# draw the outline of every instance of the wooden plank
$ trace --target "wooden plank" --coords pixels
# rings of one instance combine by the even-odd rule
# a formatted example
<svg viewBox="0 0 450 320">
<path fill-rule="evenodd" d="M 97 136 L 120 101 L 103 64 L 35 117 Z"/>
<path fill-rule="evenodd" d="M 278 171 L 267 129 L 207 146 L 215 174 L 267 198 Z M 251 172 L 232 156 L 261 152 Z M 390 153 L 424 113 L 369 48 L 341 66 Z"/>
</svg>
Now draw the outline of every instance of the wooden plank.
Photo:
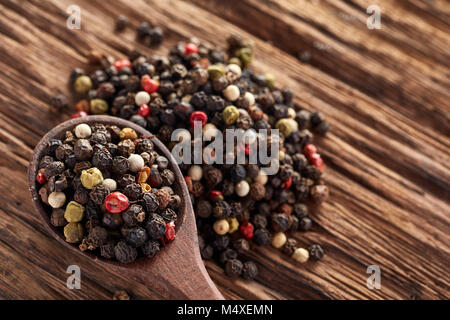
<svg viewBox="0 0 450 320">
<path fill-rule="evenodd" d="M 325 179 L 332 191 L 329 201 L 313 212 L 313 231 L 294 235 L 302 244 L 323 243 L 327 255 L 322 262 L 300 265 L 271 248 L 256 248 L 250 255 L 260 266 L 261 274 L 255 281 L 229 280 L 217 264 L 206 262 L 207 269 L 225 297 L 234 299 L 389 298 L 448 298 L 449 232 L 450 157 L 449 94 L 449 46 L 448 3 L 444 1 L 425 2 L 410 0 L 399 6 L 392 0 L 382 2 L 382 30 L 370 31 L 364 27 L 369 0 L 321 1 L 316 5 L 307 1 L 172 1 L 116 1 L 113 7 L 104 2 L 62 0 L 58 1 L 31 1 L 18 4 L 12 1 L 0 1 L 0 153 L 0 188 L 11 191 L 0 196 L 0 298 L 38 298 L 61 299 L 111 298 L 113 290 L 123 288 L 130 291 L 135 298 L 158 298 L 138 282 L 97 266 L 89 260 L 68 253 L 55 241 L 47 236 L 33 211 L 24 183 L 27 163 L 33 147 L 44 133 L 61 121 L 68 118 L 69 113 L 54 113 L 48 103 L 51 95 L 58 91 L 69 94 L 66 84 L 71 68 L 86 66 L 88 50 L 95 48 L 117 57 L 124 56 L 129 48 L 137 47 L 148 52 L 166 53 L 176 41 L 193 36 L 221 45 L 228 34 L 238 32 L 256 42 L 255 70 L 274 73 L 278 84 L 292 88 L 296 94 L 296 100 L 307 109 L 323 111 L 334 130 L 316 142 L 328 166 Z M 136 43 L 134 29 L 119 36 L 113 33 L 114 21 L 121 12 L 130 17 L 133 28 L 146 18 L 163 27 L 167 38 L 160 49 L 148 49 Z M 82 290 L 70 291 L 65 286 L 67 265 L 75 263 L 81 266 L 83 277 Z M 82 12 L 82 29 L 71 31 L 65 26 L 66 8 L 72 4 L 80 5 Z M 382 270 L 382 290 L 368 290 L 365 285 L 367 265 L 378 264 Z M 297 54 L 306 50 L 311 52 L 311 61 L 308 65 L 298 59 Z"/>
</svg>

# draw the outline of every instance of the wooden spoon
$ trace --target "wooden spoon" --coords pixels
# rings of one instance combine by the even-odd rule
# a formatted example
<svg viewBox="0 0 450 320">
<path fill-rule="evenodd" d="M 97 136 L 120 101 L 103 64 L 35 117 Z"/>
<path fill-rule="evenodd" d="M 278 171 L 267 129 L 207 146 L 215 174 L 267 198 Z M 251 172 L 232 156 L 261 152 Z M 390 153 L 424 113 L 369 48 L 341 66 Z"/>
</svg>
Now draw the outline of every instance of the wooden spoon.
<svg viewBox="0 0 450 320">
<path fill-rule="evenodd" d="M 121 128 L 126 127 L 132 128 L 141 136 L 151 136 L 150 132 L 129 121 L 109 116 L 89 116 L 66 121 L 54 128 L 42 138 L 35 148 L 28 170 L 28 182 L 34 206 L 44 223 L 49 233 L 68 249 L 95 260 L 97 263 L 110 266 L 126 276 L 137 278 L 152 290 L 163 298 L 170 299 L 223 299 L 222 295 L 215 286 L 206 271 L 200 255 L 194 213 L 187 188 L 184 179 L 176 162 L 170 151 L 155 136 L 152 140 L 158 152 L 169 159 L 169 166 L 176 176 L 176 180 L 174 184 L 174 191 L 181 196 L 182 202 L 178 214 L 177 231 L 175 240 L 163 247 L 154 258 L 141 258 L 129 264 L 125 264 L 101 258 L 91 253 L 80 251 L 77 245 L 73 245 L 65 241 L 62 231 L 51 225 L 49 217 L 51 209 L 43 204 L 38 193 L 39 186 L 35 180 L 40 160 L 45 154 L 47 142 L 54 138 L 63 139 L 65 132 L 72 129 L 80 123 L 92 124 L 97 123 L 116 125 Z"/>
</svg>

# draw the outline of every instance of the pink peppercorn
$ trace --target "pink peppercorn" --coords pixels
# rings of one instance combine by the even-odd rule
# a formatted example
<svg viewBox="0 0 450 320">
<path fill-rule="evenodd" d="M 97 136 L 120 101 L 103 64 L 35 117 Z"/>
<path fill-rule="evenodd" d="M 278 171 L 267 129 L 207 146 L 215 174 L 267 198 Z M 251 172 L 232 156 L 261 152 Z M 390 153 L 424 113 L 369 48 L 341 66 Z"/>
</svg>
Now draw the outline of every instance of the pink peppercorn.
<svg viewBox="0 0 450 320">
<path fill-rule="evenodd" d="M 246 221 L 241 224 L 240 229 L 241 234 L 247 239 L 252 239 L 254 235 L 253 230 L 254 232 L 254 228 L 253 225 L 249 222 Z"/>
<path fill-rule="evenodd" d="M 41 185 L 46 183 L 47 181 L 47 180 L 44 174 L 44 169 L 40 169 L 37 174 L 36 179 L 39 184 L 41 184 Z"/>
<path fill-rule="evenodd" d="M 127 197 L 123 194 L 119 192 L 113 192 L 106 197 L 104 203 L 105 207 L 109 212 L 114 213 L 119 213 L 127 209 L 129 205 L 129 201 Z"/>
<path fill-rule="evenodd" d="M 139 115 L 145 118 L 149 116 L 150 112 L 150 107 L 146 104 L 142 104 L 139 109 L 138 114 Z"/>
<path fill-rule="evenodd" d="M 166 226 L 165 237 L 167 241 L 173 241 L 175 237 L 175 225 L 174 221 L 170 221 L 170 222 L 166 224 Z"/>
<path fill-rule="evenodd" d="M 286 189 L 286 190 L 290 188 L 292 184 L 293 180 L 292 176 L 291 178 L 290 176 L 284 183 L 284 189 Z"/>
<path fill-rule="evenodd" d="M 71 116 L 71 119 L 79 118 L 83 117 L 88 116 L 88 115 L 89 114 L 84 111 L 80 111 L 76 113 Z"/>
<path fill-rule="evenodd" d="M 316 149 L 315 145 L 311 144 L 308 144 L 304 147 L 303 152 L 308 158 L 312 156 L 313 154 L 317 153 L 317 147 Z"/>
<path fill-rule="evenodd" d="M 146 92 L 150 94 L 154 93 L 158 91 L 159 86 L 158 82 L 150 78 L 151 77 L 147 75 L 143 75 L 141 79 L 141 86 Z"/>
<path fill-rule="evenodd" d="M 205 112 L 201 111 L 193 111 L 190 117 L 190 123 L 193 128 L 195 123 L 196 122 L 200 121 L 202 127 L 205 125 L 208 119 L 208 117 Z"/>
<path fill-rule="evenodd" d="M 123 68 L 126 67 L 130 68 L 131 66 L 131 62 L 127 59 L 120 59 L 116 61 L 115 60 L 114 67 L 115 67 L 117 71 L 119 71 Z"/>
<path fill-rule="evenodd" d="M 221 191 L 217 190 L 212 190 L 209 192 L 209 196 L 210 200 L 215 201 L 223 199 L 223 195 Z"/>
<path fill-rule="evenodd" d="M 185 54 L 188 55 L 194 53 L 198 53 L 199 50 L 197 45 L 193 43 L 187 43 L 187 45 L 186 43 L 184 47 L 185 51 Z"/>
</svg>

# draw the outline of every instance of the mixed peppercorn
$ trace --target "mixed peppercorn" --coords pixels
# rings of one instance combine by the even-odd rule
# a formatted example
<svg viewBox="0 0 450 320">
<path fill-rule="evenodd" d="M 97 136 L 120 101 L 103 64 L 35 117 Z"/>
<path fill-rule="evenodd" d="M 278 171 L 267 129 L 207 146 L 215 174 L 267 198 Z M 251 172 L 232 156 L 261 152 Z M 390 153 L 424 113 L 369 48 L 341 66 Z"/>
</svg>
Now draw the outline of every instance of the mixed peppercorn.
<svg viewBox="0 0 450 320">
<path fill-rule="evenodd" d="M 175 239 L 175 224 L 177 220 L 177 211 L 181 203 L 181 197 L 174 192 L 175 175 L 168 167 L 168 159 L 158 154 L 150 137 L 139 137 L 136 130 L 98 123 L 93 125 L 82 123 L 66 133 L 61 139 L 52 139 L 48 142 L 46 155 L 40 160 L 38 172 L 36 178 L 42 202 L 51 207 L 50 221 L 52 225 L 62 229 L 66 241 L 78 245 L 82 251 L 89 250 L 107 259 L 115 259 L 123 263 L 129 263 L 141 256 L 153 257 L 162 246 Z"/>
<path fill-rule="evenodd" d="M 278 155 L 279 169 L 278 174 L 267 176 L 261 169 L 262 164 L 250 164 L 247 159 L 245 164 L 180 164 L 196 214 L 201 255 L 205 259 L 215 259 L 224 266 L 225 272 L 231 276 L 241 276 L 247 279 L 255 278 L 258 273 L 257 265 L 251 261 L 242 261 L 253 244 L 264 246 L 270 244 L 301 263 L 306 262 L 310 257 L 320 260 L 324 256 L 320 244 L 312 244 L 309 249 L 302 248 L 295 238 L 288 236 L 296 231 L 308 231 L 312 225 L 306 204 L 309 199 L 319 203 L 328 198 L 328 188 L 322 180 L 323 160 L 312 142 L 313 132 L 324 135 L 330 128 L 320 112 L 309 112 L 293 101 L 293 93 L 289 88 L 276 88 L 274 76 L 270 74 L 257 74 L 248 68 L 253 58 L 253 43 L 234 34 L 227 39 L 228 47 L 226 51 L 207 43 L 202 43 L 194 38 L 186 42 L 178 42 L 170 51 L 168 56 L 150 55 L 135 51 L 130 52 L 129 58 L 115 61 L 107 56 L 96 62 L 99 66 L 95 71 L 88 73 L 76 68 L 70 77 L 72 85 L 79 98 L 76 117 L 92 114 L 109 114 L 127 119 L 151 131 L 171 149 L 176 142 L 170 140 L 174 129 L 185 129 L 178 135 L 180 139 L 192 139 L 195 120 L 201 122 L 203 135 L 209 140 L 227 129 L 279 129 L 280 151 Z M 172 212 L 165 212 L 160 219 L 153 219 L 146 229 L 161 236 L 165 231 L 163 225 Z M 138 38 L 145 38 L 151 43 L 159 43 L 160 38 L 151 35 L 152 26 L 144 22 L 138 26 Z M 158 193 L 146 193 L 143 202 L 148 211 L 155 210 L 153 199 Z M 252 151 L 249 144 L 238 145 L 232 157 L 236 158 L 236 153 L 243 152 L 248 157 Z M 157 175 L 150 171 L 150 181 L 165 181 L 170 178 L 163 172 Z M 118 154 L 128 153 L 130 148 L 126 140 L 118 145 Z M 146 242 L 143 248 L 150 256 L 154 249 L 151 242 Z M 127 219 L 134 221 L 138 219 L 139 210 L 134 210 Z M 126 184 L 126 193 L 133 197 L 134 185 Z M 139 235 L 139 229 L 127 237 L 133 242 Z M 120 159 L 113 159 L 117 168 L 121 168 Z M 117 246 L 119 251 L 127 244 L 121 241 Z M 118 21 L 117 29 L 121 29 L 125 21 Z M 203 141 L 203 151 L 208 149 Z M 268 140 L 277 138 L 269 135 Z M 111 225 L 118 223 L 111 219 Z M 100 189 L 99 197 L 104 196 Z"/>
</svg>

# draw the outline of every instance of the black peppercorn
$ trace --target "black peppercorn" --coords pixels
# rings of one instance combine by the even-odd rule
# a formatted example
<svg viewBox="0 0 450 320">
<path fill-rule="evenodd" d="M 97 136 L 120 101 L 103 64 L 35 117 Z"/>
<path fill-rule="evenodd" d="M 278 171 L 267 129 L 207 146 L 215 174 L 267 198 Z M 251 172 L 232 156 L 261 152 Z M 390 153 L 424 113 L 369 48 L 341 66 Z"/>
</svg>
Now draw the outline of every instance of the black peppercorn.
<svg viewBox="0 0 450 320">
<path fill-rule="evenodd" d="M 83 188 L 80 188 L 76 190 L 73 196 L 74 200 L 75 201 L 83 205 L 87 204 L 89 201 L 90 197 L 89 192 L 87 189 Z"/>
<path fill-rule="evenodd" d="M 214 254 L 214 250 L 212 246 L 211 245 L 207 245 L 202 249 L 201 250 L 201 255 L 203 259 L 208 260 L 212 259 L 212 258 Z"/>
<path fill-rule="evenodd" d="M 137 226 L 143 222 L 144 222 L 146 215 L 144 211 L 143 210 L 142 206 L 136 204 L 132 204 L 122 215 L 124 221 L 128 226 L 133 227 Z"/>
<path fill-rule="evenodd" d="M 159 210 L 163 210 L 168 206 L 169 202 L 170 195 L 168 191 L 163 189 L 159 189 L 154 192 L 159 204 L 158 208 Z"/>
<path fill-rule="evenodd" d="M 266 216 L 265 216 L 261 214 L 256 214 L 252 217 L 251 221 L 255 228 L 266 228 L 267 226 L 267 220 Z"/>
<path fill-rule="evenodd" d="M 59 161 L 55 161 L 50 163 L 45 167 L 44 172 L 44 176 L 48 179 L 56 175 L 59 175 L 63 173 L 65 169 L 65 166 L 63 162 Z"/>
<path fill-rule="evenodd" d="M 246 171 L 244 166 L 240 165 L 235 165 L 231 167 L 229 173 L 230 180 L 235 183 L 237 183 L 243 180 L 246 176 Z"/>
<path fill-rule="evenodd" d="M 163 218 L 166 223 L 170 222 L 171 221 L 176 221 L 177 219 L 177 215 L 175 211 L 170 208 L 165 208 L 160 214 Z"/>
<path fill-rule="evenodd" d="M 115 173 L 123 175 L 124 174 L 129 170 L 129 163 L 128 159 L 122 156 L 117 156 L 113 158 L 112 167 L 112 168 Z"/>
<path fill-rule="evenodd" d="M 242 273 L 243 268 L 243 264 L 240 260 L 236 259 L 229 259 L 226 263 L 225 267 L 225 271 L 228 276 L 233 277 L 237 277 L 241 275 Z"/>
<path fill-rule="evenodd" d="M 256 278 L 258 274 L 258 269 L 255 263 L 251 261 L 248 261 L 244 263 L 242 273 L 242 278 L 250 280 Z"/>
<path fill-rule="evenodd" d="M 46 166 L 54 161 L 53 157 L 47 155 L 45 156 L 40 160 L 39 165 L 39 169 L 44 169 Z"/>
<path fill-rule="evenodd" d="M 217 201 L 213 209 L 213 215 L 218 219 L 222 219 L 227 218 L 231 216 L 232 210 L 229 204 L 225 201 Z"/>
<path fill-rule="evenodd" d="M 122 156 L 127 158 L 131 155 L 130 154 L 134 153 L 135 149 L 135 145 L 133 141 L 129 139 L 125 139 L 120 142 L 119 141 L 117 153 Z"/>
<path fill-rule="evenodd" d="M 213 238 L 212 245 L 213 246 L 215 250 L 219 251 L 219 252 L 224 250 L 228 247 L 230 242 L 230 238 L 228 236 L 224 235 L 222 236 L 218 235 L 217 235 L 214 240 Z"/>
<path fill-rule="evenodd" d="M 152 257 L 156 255 L 156 254 L 160 249 L 160 245 L 158 241 L 152 240 L 148 240 L 142 247 L 142 253 L 148 257 Z"/>
<path fill-rule="evenodd" d="M 307 216 L 308 214 L 308 209 L 306 205 L 302 203 L 295 203 L 293 207 L 293 212 L 297 217 L 297 218 L 301 219 Z"/>
<path fill-rule="evenodd" d="M 151 239 L 158 240 L 165 236 L 166 224 L 161 216 L 157 215 L 158 214 L 153 214 L 147 223 L 146 228 L 148 234 Z"/>
<path fill-rule="evenodd" d="M 145 229 L 141 227 L 135 227 L 131 229 L 130 229 L 125 238 L 128 244 L 132 245 L 134 247 L 139 247 L 143 245 L 147 241 L 148 237 L 147 233 Z"/>
<path fill-rule="evenodd" d="M 117 183 L 121 188 L 125 188 L 126 186 L 135 182 L 136 180 L 136 179 L 133 175 L 129 174 L 124 174 L 117 182 Z"/>
<path fill-rule="evenodd" d="M 222 264 L 224 264 L 230 259 L 236 259 L 238 254 L 237 253 L 235 250 L 231 249 L 226 249 L 220 254 L 220 258 L 219 259 Z"/>
<path fill-rule="evenodd" d="M 261 246 L 265 246 L 269 244 L 271 240 L 271 236 L 270 232 L 267 229 L 263 228 L 259 228 L 261 229 L 256 229 L 256 231 L 254 233 L 253 241 L 257 244 Z"/>
<path fill-rule="evenodd" d="M 73 149 L 76 157 L 78 161 L 82 161 L 87 160 L 92 157 L 93 153 L 93 149 L 89 141 L 85 139 L 79 139 L 75 144 Z"/>
<path fill-rule="evenodd" d="M 154 193 L 144 193 L 143 197 L 143 201 L 144 207 L 149 214 L 154 212 L 158 209 L 159 205 L 159 203 L 158 199 Z"/>
<path fill-rule="evenodd" d="M 88 235 L 87 240 L 87 241 L 91 247 L 92 246 L 94 249 L 99 247 L 103 245 L 106 241 L 108 236 L 108 234 L 105 228 L 98 226 L 96 226 L 91 229 Z"/>
<path fill-rule="evenodd" d="M 55 151 L 55 156 L 58 160 L 63 161 L 70 155 L 74 153 L 74 150 L 72 146 L 68 144 L 63 144 L 57 147 Z"/>
<path fill-rule="evenodd" d="M 109 213 L 105 213 L 103 216 L 102 220 L 102 224 L 107 228 L 111 230 L 117 230 L 122 226 L 123 222 L 123 220 L 122 215 L 118 214 Z"/>
<path fill-rule="evenodd" d="M 111 259 L 115 257 L 114 250 L 115 246 L 113 242 L 110 242 L 100 246 L 100 253 L 102 257 L 107 259 Z"/>
<path fill-rule="evenodd" d="M 320 244 L 314 244 L 309 247 L 310 258 L 311 257 L 317 260 L 322 260 L 323 256 L 324 256 L 324 252 Z"/>
<path fill-rule="evenodd" d="M 109 189 L 102 185 L 98 185 L 93 187 L 89 195 L 91 200 L 96 204 L 98 205 L 102 205 L 106 197 L 110 192 Z"/>
<path fill-rule="evenodd" d="M 271 225 L 272 229 L 276 232 L 284 232 L 288 230 L 290 226 L 290 223 L 289 216 L 285 214 L 279 213 L 281 214 L 275 214 L 271 215 Z"/>
<path fill-rule="evenodd" d="M 127 244 L 123 241 L 119 241 L 119 243 L 115 246 L 114 250 L 114 254 L 117 260 L 122 263 L 128 263 L 132 262 L 136 259 L 138 254 L 136 249 L 133 247 Z"/>
<path fill-rule="evenodd" d="M 143 191 L 141 186 L 139 184 L 135 183 L 132 183 L 128 185 L 123 189 L 123 194 L 127 196 L 131 201 L 135 201 L 141 199 L 143 195 Z"/>
<path fill-rule="evenodd" d="M 102 147 L 94 152 L 92 159 L 92 162 L 93 166 L 98 168 L 101 170 L 109 170 L 109 168 L 111 168 L 113 163 L 113 159 L 111 154 L 106 147 Z"/>
<path fill-rule="evenodd" d="M 68 222 L 67 221 L 64 217 L 64 210 L 59 208 L 60 209 L 53 209 L 52 213 L 50 217 L 50 221 L 53 226 L 57 227 L 61 227 L 65 226 Z"/>
<path fill-rule="evenodd" d="M 294 252 L 296 248 L 297 250 L 298 244 L 297 240 L 292 238 L 288 238 L 282 249 L 284 253 L 288 255 L 288 256 L 292 256 L 292 255 Z"/>
<path fill-rule="evenodd" d="M 308 231 L 312 226 L 312 221 L 311 219 L 307 217 L 303 217 L 299 222 L 299 230 L 302 231 Z"/>
<path fill-rule="evenodd" d="M 201 200 L 199 201 L 198 201 L 195 209 L 195 213 L 198 217 L 203 218 L 207 218 L 211 215 L 212 211 L 212 207 L 208 200 Z"/>
<path fill-rule="evenodd" d="M 122 15 L 120 15 L 117 19 L 116 21 L 115 28 L 116 31 L 119 32 L 123 31 L 128 26 L 129 22 L 128 18 L 126 16 Z"/>
</svg>

